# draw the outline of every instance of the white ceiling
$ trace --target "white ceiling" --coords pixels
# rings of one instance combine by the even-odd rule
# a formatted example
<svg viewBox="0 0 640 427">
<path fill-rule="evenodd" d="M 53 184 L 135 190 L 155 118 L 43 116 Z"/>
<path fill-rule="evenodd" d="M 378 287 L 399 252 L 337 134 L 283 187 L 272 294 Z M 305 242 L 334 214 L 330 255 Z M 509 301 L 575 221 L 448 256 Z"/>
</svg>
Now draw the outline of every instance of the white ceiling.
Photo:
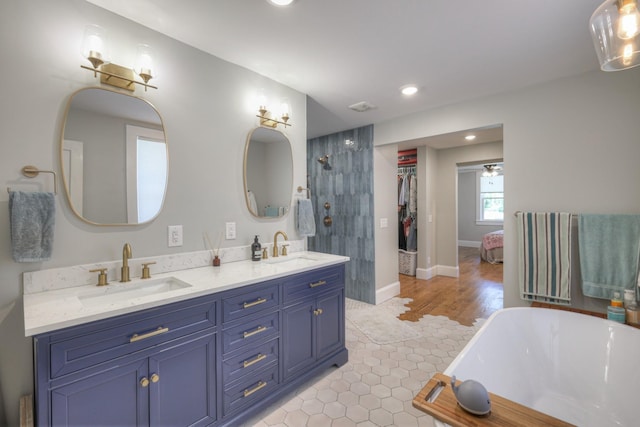
<svg viewBox="0 0 640 427">
<path fill-rule="evenodd" d="M 308 95 L 307 137 L 311 138 L 386 120 L 431 108 L 516 89 L 596 69 L 598 65 L 588 26 L 589 17 L 603 0 L 298 0 L 288 8 L 276 7 L 264 0 L 87 0 L 92 3 L 216 56 L 259 73 Z M 405 98 L 398 89 L 408 83 L 416 83 L 421 91 L 412 98 Z M 354 112 L 347 107 L 363 100 L 378 108 L 362 113 Z"/>
</svg>

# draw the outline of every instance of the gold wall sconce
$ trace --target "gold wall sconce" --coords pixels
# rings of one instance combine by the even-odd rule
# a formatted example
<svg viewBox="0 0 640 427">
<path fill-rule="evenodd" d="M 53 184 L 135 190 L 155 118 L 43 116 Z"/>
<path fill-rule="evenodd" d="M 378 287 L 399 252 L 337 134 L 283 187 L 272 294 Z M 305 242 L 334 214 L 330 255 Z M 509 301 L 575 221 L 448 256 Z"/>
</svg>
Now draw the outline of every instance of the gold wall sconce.
<svg viewBox="0 0 640 427">
<path fill-rule="evenodd" d="M 292 125 L 288 121 L 290 118 L 290 105 L 287 99 L 281 100 L 280 111 L 277 113 L 272 113 L 267 106 L 267 98 L 261 93 L 258 97 L 259 108 L 256 117 L 260 118 L 260 125 L 267 127 L 276 128 L 279 123 L 285 127 Z"/>
<path fill-rule="evenodd" d="M 106 32 L 103 28 L 96 25 L 88 25 L 85 30 L 82 55 L 92 64 L 92 68 L 81 64 L 81 68 L 86 69 L 93 72 L 95 78 L 99 73 L 101 83 L 106 84 L 131 91 L 135 91 L 135 85 L 139 85 L 144 87 L 146 92 L 148 88 L 158 89 L 157 87 L 147 83 L 153 78 L 153 58 L 150 46 L 143 44 L 138 45 L 135 65 L 133 69 L 116 64 L 110 62 L 109 56 L 106 43 Z M 136 80 L 135 75 L 137 74 L 143 81 Z"/>
</svg>

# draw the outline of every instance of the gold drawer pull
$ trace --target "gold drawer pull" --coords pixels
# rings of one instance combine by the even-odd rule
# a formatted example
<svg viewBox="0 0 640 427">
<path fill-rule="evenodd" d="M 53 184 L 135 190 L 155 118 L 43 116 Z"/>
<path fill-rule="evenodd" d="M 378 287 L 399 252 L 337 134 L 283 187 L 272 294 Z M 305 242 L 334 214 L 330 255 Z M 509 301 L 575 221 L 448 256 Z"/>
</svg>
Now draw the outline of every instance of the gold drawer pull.
<svg viewBox="0 0 640 427">
<path fill-rule="evenodd" d="M 325 285 L 327 282 L 324 280 L 320 280 L 320 281 L 313 283 L 312 283 L 308 286 L 311 288 L 316 288 L 314 287 Z"/>
<path fill-rule="evenodd" d="M 159 374 L 155 373 L 151 376 L 151 382 L 156 383 L 160 380 Z"/>
<path fill-rule="evenodd" d="M 314 309 L 314 314 L 317 316 L 322 314 L 323 312 L 324 311 L 320 308 L 315 310 Z"/>
<path fill-rule="evenodd" d="M 261 381 L 255 386 L 255 387 L 249 390 L 250 389 L 245 389 L 243 395 L 244 393 L 244 397 L 247 397 L 263 388 L 267 385 L 267 382 Z"/>
<path fill-rule="evenodd" d="M 245 331 L 243 334 L 243 338 L 247 338 L 257 334 L 263 332 L 267 330 L 267 327 L 261 326 L 258 327 L 258 328 L 252 331 Z"/>
<path fill-rule="evenodd" d="M 130 338 L 130 343 L 131 343 L 142 340 L 161 334 L 165 333 L 169 331 L 169 327 L 162 327 L 160 326 L 155 330 L 141 335 L 135 334 Z"/>
<path fill-rule="evenodd" d="M 245 302 L 243 303 L 243 307 L 244 309 L 252 307 L 266 302 L 268 300 L 264 298 L 260 298 L 252 302 Z"/>
<path fill-rule="evenodd" d="M 250 360 L 245 360 L 243 363 L 243 368 L 246 368 L 259 362 L 267 358 L 267 356 L 263 354 L 258 354 L 254 359 Z"/>
<path fill-rule="evenodd" d="M 144 388 L 148 387 L 149 383 L 149 380 L 145 377 L 143 377 L 140 381 L 140 385 Z"/>
</svg>

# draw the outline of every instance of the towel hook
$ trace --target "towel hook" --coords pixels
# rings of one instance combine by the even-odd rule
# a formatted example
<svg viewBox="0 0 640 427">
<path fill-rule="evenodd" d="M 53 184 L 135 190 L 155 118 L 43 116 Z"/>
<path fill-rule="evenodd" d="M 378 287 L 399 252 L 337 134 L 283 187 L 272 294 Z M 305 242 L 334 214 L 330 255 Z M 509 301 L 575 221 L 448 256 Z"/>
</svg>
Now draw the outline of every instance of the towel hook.
<svg viewBox="0 0 640 427">
<path fill-rule="evenodd" d="M 49 173 L 53 175 L 53 180 L 54 192 L 57 196 L 57 176 L 54 171 L 44 170 L 39 170 L 36 166 L 28 165 L 23 167 L 21 171 L 24 176 L 29 178 L 33 178 L 39 175 L 39 173 Z M 7 191 L 10 192 L 11 191 L 10 187 L 7 187 Z"/>
</svg>

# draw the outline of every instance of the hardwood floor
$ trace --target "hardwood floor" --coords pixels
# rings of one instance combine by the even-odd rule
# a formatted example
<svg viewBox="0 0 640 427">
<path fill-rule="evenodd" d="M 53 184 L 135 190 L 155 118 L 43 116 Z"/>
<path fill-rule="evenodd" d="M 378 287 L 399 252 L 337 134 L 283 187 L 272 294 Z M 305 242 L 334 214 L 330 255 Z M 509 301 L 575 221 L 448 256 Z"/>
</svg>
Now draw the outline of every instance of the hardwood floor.
<svg viewBox="0 0 640 427">
<path fill-rule="evenodd" d="M 443 276 L 437 276 L 428 280 L 420 280 L 412 276 L 400 275 L 401 291 L 399 297 L 414 299 L 405 305 L 411 309 L 398 317 L 402 320 L 417 321 L 426 314 L 437 316 L 441 314 L 466 326 L 471 326 L 477 318 L 485 318 L 503 307 L 503 264 L 494 265 L 481 260 L 477 248 L 459 247 L 459 277 L 455 278 Z"/>
</svg>

